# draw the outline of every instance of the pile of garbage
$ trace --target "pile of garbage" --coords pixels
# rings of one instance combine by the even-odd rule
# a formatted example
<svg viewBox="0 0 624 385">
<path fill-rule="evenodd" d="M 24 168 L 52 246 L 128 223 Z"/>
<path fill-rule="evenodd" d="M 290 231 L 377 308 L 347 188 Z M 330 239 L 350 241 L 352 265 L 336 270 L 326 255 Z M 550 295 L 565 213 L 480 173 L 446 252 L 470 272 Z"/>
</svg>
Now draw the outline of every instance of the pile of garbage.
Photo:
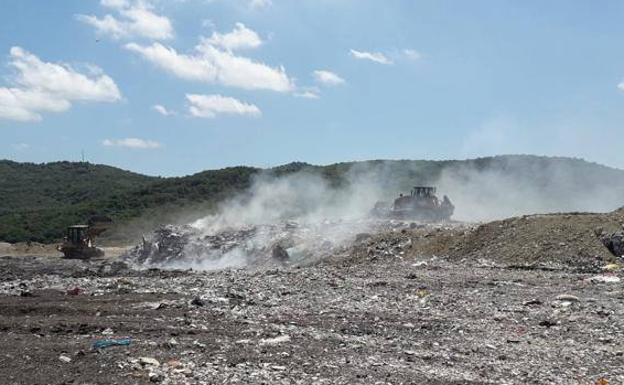
<svg viewBox="0 0 624 385">
<path fill-rule="evenodd" d="M 624 258 L 624 231 L 617 231 L 610 234 L 603 234 L 601 237 L 602 242 L 613 255 L 620 258 Z"/>
<path fill-rule="evenodd" d="M 407 227 L 410 223 L 398 222 L 375 223 L 370 221 L 327 221 L 316 223 L 301 223 L 290 221 L 279 223 L 230 227 L 209 233 L 198 227 L 190 225 L 166 225 L 158 228 L 125 256 L 125 260 L 142 266 L 166 268 L 191 268 L 199 270 L 210 270 L 234 267 L 255 267 L 285 264 L 294 265 L 304 265 L 316 262 L 326 257 L 343 253 L 353 242 L 357 235 L 369 230 L 373 227 Z"/>
</svg>

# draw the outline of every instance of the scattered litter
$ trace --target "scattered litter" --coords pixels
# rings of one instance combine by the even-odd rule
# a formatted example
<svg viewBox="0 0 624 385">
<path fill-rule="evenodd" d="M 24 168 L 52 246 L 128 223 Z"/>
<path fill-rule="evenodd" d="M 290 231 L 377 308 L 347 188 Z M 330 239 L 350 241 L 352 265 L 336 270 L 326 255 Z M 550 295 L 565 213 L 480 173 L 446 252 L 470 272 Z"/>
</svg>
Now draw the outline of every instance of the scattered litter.
<svg viewBox="0 0 624 385">
<path fill-rule="evenodd" d="M 605 271 L 614 272 L 614 271 L 618 271 L 622 269 L 622 265 L 615 263 L 611 263 L 613 264 L 608 264 L 603 267 L 602 269 Z"/>
<path fill-rule="evenodd" d="M 264 339 L 260 341 L 261 346 L 262 345 L 273 345 L 288 342 L 291 340 L 290 336 L 286 335 L 282 335 L 274 338 Z"/>
<path fill-rule="evenodd" d="M 580 298 L 576 296 L 568 294 L 560 294 L 562 295 L 558 295 L 556 298 L 557 301 L 574 302 L 579 302 L 580 300 Z"/>
<path fill-rule="evenodd" d="M 131 338 L 127 337 L 129 338 L 120 338 L 114 339 L 116 338 L 99 339 L 95 341 L 94 341 L 92 345 L 94 349 L 100 349 L 107 348 L 113 346 L 127 346 L 131 344 Z"/>
<path fill-rule="evenodd" d="M 191 302 L 192 305 L 199 307 L 201 307 L 205 305 L 205 302 L 199 297 L 194 297 L 192 301 Z"/>
<path fill-rule="evenodd" d="M 154 358 L 150 357 L 140 357 L 139 359 L 139 363 L 144 366 L 149 366 L 158 367 L 160 366 L 160 362 Z"/>
<path fill-rule="evenodd" d="M 598 275 L 600 276 L 596 276 L 588 278 L 587 281 L 594 283 L 618 283 L 622 280 L 620 278 L 616 276 L 606 275 Z"/>
<path fill-rule="evenodd" d="M 67 295 L 74 296 L 80 295 L 83 291 L 80 287 L 74 287 L 74 288 L 67 290 L 66 293 Z"/>
<path fill-rule="evenodd" d="M 62 354 L 59 356 L 59 360 L 65 363 L 69 363 L 73 360 L 71 358 L 66 355 Z"/>
</svg>

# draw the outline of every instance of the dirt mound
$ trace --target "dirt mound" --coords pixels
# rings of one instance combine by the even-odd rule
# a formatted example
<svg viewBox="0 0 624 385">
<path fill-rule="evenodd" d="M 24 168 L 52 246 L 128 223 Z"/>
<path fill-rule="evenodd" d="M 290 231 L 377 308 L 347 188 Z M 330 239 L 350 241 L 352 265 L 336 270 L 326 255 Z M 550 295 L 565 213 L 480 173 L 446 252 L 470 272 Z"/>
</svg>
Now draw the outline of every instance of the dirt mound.
<svg viewBox="0 0 624 385">
<path fill-rule="evenodd" d="M 409 257 L 419 259 L 437 256 L 463 261 L 463 263 L 491 263 L 502 266 L 532 269 L 572 269 L 582 271 L 597 271 L 607 264 L 617 262 L 624 262 L 624 209 L 604 214 L 582 213 L 573 213 L 521 216 L 479 225 L 454 225 L 422 226 L 377 234 L 364 242 L 355 244 L 346 263 L 363 263 L 368 260 Z"/>
<path fill-rule="evenodd" d="M 620 209 L 616 212 L 605 214 L 576 213 L 522 216 L 484 224 L 470 232 L 449 249 L 449 255 L 456 257 L 486 258 L 503 264 L 521 267 L 572 267 L 584 270 L 594 270 L 610 262 L 614 262 L 617 258 L 603 245 L 602 237 L 622 229 L 624 210 Z"/>
<path fill-rule="evenodd" d="M 624 219 L 624 206 L 616 210 L 611 214 L 622 222 Z"/>
</svg>

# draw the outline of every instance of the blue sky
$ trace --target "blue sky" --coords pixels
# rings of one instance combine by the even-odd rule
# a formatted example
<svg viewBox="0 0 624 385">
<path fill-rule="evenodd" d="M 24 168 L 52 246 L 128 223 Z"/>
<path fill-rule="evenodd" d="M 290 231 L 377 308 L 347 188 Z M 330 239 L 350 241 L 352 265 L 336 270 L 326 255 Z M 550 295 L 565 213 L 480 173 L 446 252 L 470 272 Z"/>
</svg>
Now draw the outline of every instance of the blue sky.
<svg viewBox="0 0 624 385">
<path fill-rule="evenodd" d="M 621 140 L 624 129 L 624 52 L 620 44 L 624 31 L 622 1 L 562 1 L 270 0 L 66 0 L 60 1 L 4 0 L 0 8 L 0 158 L 37 162 L 79 160 L 83 149 L 88 160 L 154 175 L 179 175 L 240 164 L 265 167 L 296 161 L 320 164 L 362 159 L 452 159 L 510 153 L 574 156 L 624 169 Z"/>
</svg>

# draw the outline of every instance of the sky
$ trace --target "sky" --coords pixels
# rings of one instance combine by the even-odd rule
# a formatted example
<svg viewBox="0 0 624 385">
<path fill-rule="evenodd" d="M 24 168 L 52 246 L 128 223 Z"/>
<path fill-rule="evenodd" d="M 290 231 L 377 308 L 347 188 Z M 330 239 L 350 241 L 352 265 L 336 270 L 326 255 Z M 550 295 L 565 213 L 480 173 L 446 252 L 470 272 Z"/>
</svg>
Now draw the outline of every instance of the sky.
<svg viewBox="0 0 624 385">
<path fill-rule="evenodd" d="M 624 129 L 624 51 L 622 47 L 624 2 L 608 1 L 396 0 L 2 0 L 0 12 L 0 158 L 33 163 L 84 159 L 151 175 L 173 176 L 238 165 L 269 167 L 296 161 L 318 164 L 370 159 L 459 159 L 510 153 L 576 157 L 624 169 L 623 133 Z"/>
</svg>

